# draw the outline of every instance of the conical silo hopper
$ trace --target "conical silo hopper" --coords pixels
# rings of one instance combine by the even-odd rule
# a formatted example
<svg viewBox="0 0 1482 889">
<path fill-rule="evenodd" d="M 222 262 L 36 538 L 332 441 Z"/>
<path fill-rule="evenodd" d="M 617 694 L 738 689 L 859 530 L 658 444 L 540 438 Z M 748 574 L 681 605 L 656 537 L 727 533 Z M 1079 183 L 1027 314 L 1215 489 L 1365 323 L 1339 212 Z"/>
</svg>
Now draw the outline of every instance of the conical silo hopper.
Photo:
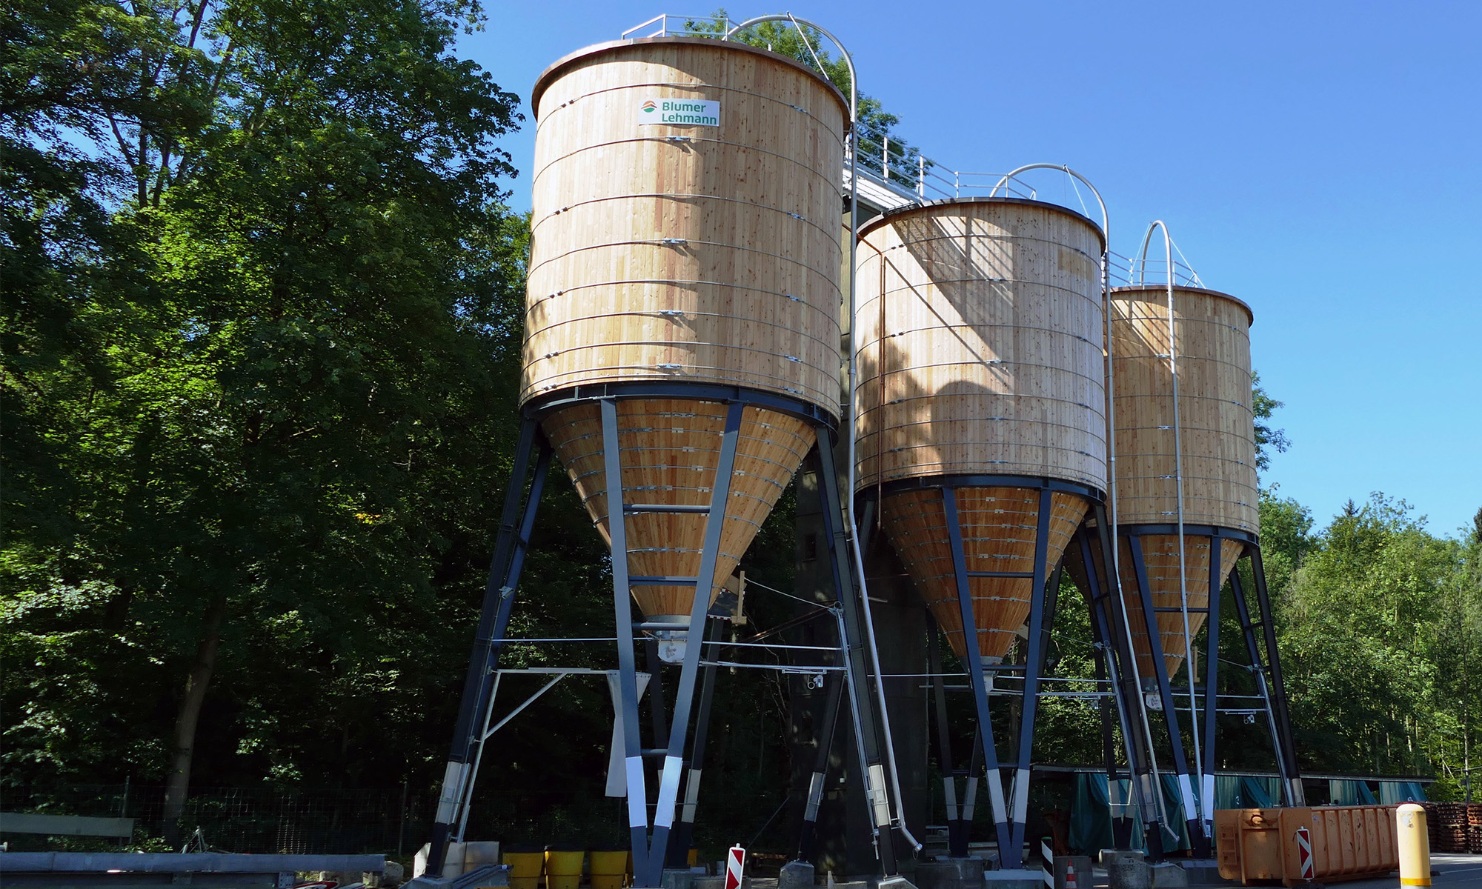
<svg viewBox="0 0 1482 889">
<path fill-rule="evenodd" d="M 734 568 L 815 440 L 814 423 L 839 417 L 840 183 L 847 112 L 842 96 L 825 81 L 787 58 L 740 44 L 707 39 L 655 38 L 592 46 L 554 64 L 538 81 L 531 100 L 538 121 L 532 203 L 533 242 L 528 279 L 521 404 L 535 415 L 603 536 L 611 542 L 604 436 L 598 399 L 614 399 L 631 592 L 650 620 L 690 615 L 695 587 L 663 579 L 699 576 L 709 500 L 722 469 L 730 483 L 710 597 Z M 743 405 L 733 466 L 721 466 L 726 417 L 736 403 Z"/>
<path fill-rule="evenodd" d="M 1253 314 L 1243 302 L 1217 291 L 1183 286 L 1173 287 L 1171 305 L 1167 285 L 1114 288 L 1110 299 L 1115 404 L 1116 496 L 1121 578 L 1140 675 L 1151 678 L 1154 666 L 1131 548 L 1135 539 L 1140 548 L 1167 675 L 1175 676 L 1185 659 L 1186 645 L 1183 594 L 1188 596 L 1188 634 L 1196 634 L 1203 625 L 1210 598 L 1211 561 L 1218 555 L 1217 582 L 1223 584 L 1245 547 L 1243 541 L 1220 531 L 1242 532 L 1253 540 L 1259 529 L 1249 332 Z M 1182 585 L 1180 581 L 1180 499 L 1184 534 Z"/>
<path fill-rule="evenodd" d="M 958 583 L 968 585 L 978 653 L 989 662 L 1002 659 L 1032 608 L 1037 550 L 1045 557 L 1039 576 L 1052 569 L 1090 508 L 1106 488 L 1102 290 L 1099 263 L 1104 244 L 1100 228 L 1080 215 L 1053 204 L 1006 198 L 947 201 L 886 215 L 862 230 L 858 262 L 857 360 L 859 365 L 857 444 L 858 491 L 876 490 L 884 530 L 959 657 L 967 651 Z M 960 540 L 963 565 L 955 566 L 954 539 Z M 1041 502 L 1047 502 L 1049 515 L 1041 524 Z M 1041 549 L 1038 528 L 1047 529 Z"/>
</svg>

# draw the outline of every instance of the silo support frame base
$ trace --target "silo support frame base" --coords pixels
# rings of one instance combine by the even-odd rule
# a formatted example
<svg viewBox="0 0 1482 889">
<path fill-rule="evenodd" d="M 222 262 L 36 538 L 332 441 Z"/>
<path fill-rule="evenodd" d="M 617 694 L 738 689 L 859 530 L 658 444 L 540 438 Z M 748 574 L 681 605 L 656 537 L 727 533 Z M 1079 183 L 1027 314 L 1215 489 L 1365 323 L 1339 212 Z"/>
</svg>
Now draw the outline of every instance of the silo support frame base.
<svg viewBox="0 0 1482 889">
<path fill-rule="evenodd" d="M 807 457 L 817 472 L 820 515 L 829 554 L 831 575 L 839 607 L 839 633 L 857 754 L 866 780 L 858 782 L 866 794 L 866 806 L 874 828 L 876 852 L 886 878 L 899 874 L 894 847 L 890 787 L 884 786 L 885 770 L 896 768 L 882 753 L 885 714 L 876 712 L 876 698 L 869 687 L 869 650 L 876 644 L 867 631 L 862 610 L 867 607 L 853 563 L 854 548 L 858 543 L 850 533 L 841 494 L 839 468 L 835 458 L 838 432 L 826 422 L 813 423 L 818 445 Z"/>
<path fill-rule="evenodd" d="M 1209 605 L 1198 610 L 1206 614 L 1204 698 L 1199 717 L 1191 727 L 1199 741 L 1199 776 L 1204 778 L 1194 807 L 1186 806 L 1186 824 L 1196 857 L 1209 857 L 1214 802 L 1208 798 L 1217 757 L 1215 738 L 1218 702 L 1220 616 L 1226 572 L 1249 662 L 1263 703 L 1287 805 L 1303 805 L 1297 761 L 1258 538 L 1247 532 L 1215 526 L 1185 524 L 1183 534 L 1210 538 Z M 1180 526 L 1168 524 L 1120 526 L 1118 533 L 1130 553 L 1149 646 L 1149 653 L 1167 726 L 1172 757 L 1181 787 L 1187 786 L 1192 777 L 1178 724 L 1177 708 L 1155 615 L 1142 542 L 1142 537 L 1177 535 Z M 1239 561 L 1248 562 L 1256 589 L 1258 617 L 1253 621 L 1246 591 L 1238 569 Z M 1234 566 L 1222 564 L 1221 545 L 1229 540 L 1242 545 Z"/>
<path fill-rule="evenodd" d="M 627 505 L 624 499 L 616 396 L 599 398 L 609 529 L 612 549 L 613 599 L 618 642 L 620 700 L 624 717 L 624 752 L 627 765 L 629 827 L 637 885 L 660 886 L 683 775 L 684 751 L 698 675 L 704 628 L 736 457 L 745 401 L 729 401 L 705 524 L 699 572 L 693 578 L 682 581 L 694 587 L 685 648 L 653 816 L 650 821 L 639 720 L 635 654 L 632 646 L 623 642 L 634 638 L 626 532 Z"/>
<path fill-rule="evenodd" d="M 1185 827 L 1197 857 L 1208 857 L 1211 851 L 1208 838 L 1204 837 L 1199 814 L 1199 804 L 1192 793 L 1191 772 L 1182 742 L 1178 716 L 1178 705 L 1174 696 L 1161 641 L 1160 629 L 1157 624 L 1157 612 L 1149 582 L 1141 531 L 1123 526 L 1117 531 L 1128 543 L 1144 625 L 1142 629 L 1147 635 L 1159 703 L 1167 731 L 1176 780 L 1180 789 Z M 1190 725 L 1191 732 L 1199 732 L 1199 725 Z M 1211 600 L 1217 595 L 1211 590 Z M 1218 562 L 1217 554 L 1211 561 Z"/>
<path fill-rule="evenodd" d="M 1158 805 L 1153 793 L 1153 768 L 1146 733 L 1144 703 L 1135 677 L 1135 662 L 1122 609 L 1116 595 L 1117 585 L 1112 569 L 1114 542 L 1107 531 L 1110 527 L 1104 502 L 1094 501 L 1087 521 L 1078 529 L 1064 563 L 1087 602 L 1092 627 L 1093 643 L 1098 649 L 1097 670 L 1111 681 L 1114 691 L 1109 704 L 1115 708 L 1127 758 L 1131 792 L 1143 821 L 1149 858 L 1161 858 L 1161 824 Z M 1111 732 L 1107 728 L 1104 746 L 1110 793 L 1119 778 Z M 1113 829 L 1117 848 L 1130 848 L 1132 818 L 1123 818 L 1119 829 Z M 1112 716 L 1103 709 L 1103 726 L 1108 725 Z"/>
<path fill-rule="evenodd" d="M 1026 823 L 1032 747 L 1040 678 L 1043 666 L 1047 583 L 1050 572 L 1047 562 L 1049 527 L 1053 486 L 1019 478 L 1014 486 L 1038 488 L 1038 503 L 1033 570 L 1028 574 L 1031 581 L 1031 600 L 1020 727 L 1010 785 L 1006 786 L 992 730 L 987 678 L 977 638 L 970 573 L 967 565 L 957 502 L 958 482 L 939 483 L 950 551 L 960 619 L 964 630 L 964 648 L 977 720 L 987 788 L 1002 868 L 1017 869 L 1022 866 Z"/>
</svg>

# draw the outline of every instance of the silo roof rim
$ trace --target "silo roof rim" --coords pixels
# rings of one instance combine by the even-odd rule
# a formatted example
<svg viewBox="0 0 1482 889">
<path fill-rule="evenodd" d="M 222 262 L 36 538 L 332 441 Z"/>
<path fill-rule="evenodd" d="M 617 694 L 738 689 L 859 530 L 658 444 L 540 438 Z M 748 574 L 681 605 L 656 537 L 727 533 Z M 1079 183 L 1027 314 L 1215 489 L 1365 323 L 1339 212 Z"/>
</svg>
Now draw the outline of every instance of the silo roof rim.
<svg viewBox="0 0 1482 889">
<path fill-rule="evenodd" d="M 1106 235 L 1099 224 L 1089 217 L 1073 209 L 1052 202 L 1009 196 L 972 196 L 921 202 L 892 210 L 861 225 L 859 231 L 860 237 L 880 226 L 907 215 L 935 207 L 978 203 L 1017 204 L 1058 211 L 1087 223 L 1097 234 L 1104 252 L 1107 247 Z"/>
<path fill-rule="evenodd" d="M 835 85 L 820 73 L 808 68 L 791 57 L 736 41 L 724 41 L 718 38 L 700 37 L 655 37 L 613 40 L 591 45 L 574 51 L 562 57 L 547 67 L 537 78 L 531 92 L 529 106 L 538 119 L 539 100 L 548 84 L 565 68 L 580 59 L 627 47 L 664 44 L 721 45 L 763 56 L 790 66 L 819 80 L 839 102 L 843 112 L 845 131 L 850 127 L 849 101 Z"/>
<path fill-rule="evenodd" d="M 1186 285 L 1176 283 L 1173 290 L 1177 291 L 1207 295 L 1222 298 L 1232 302 L 1244 309 L 1248 317 L 1248 324 L 1253 325 L 1254 317 L 1253 312 L 1249 305 L 1241 299 L 1225 292 L 1209 288 Z M 1167 283 L 1145 283 L 1143 284 L 1117 286 L 1110 289 L 1110 294 L 1114 296 L 1127 293 L 1147 291 L 1160 293 L 1167 293 Z"/>
</svg>

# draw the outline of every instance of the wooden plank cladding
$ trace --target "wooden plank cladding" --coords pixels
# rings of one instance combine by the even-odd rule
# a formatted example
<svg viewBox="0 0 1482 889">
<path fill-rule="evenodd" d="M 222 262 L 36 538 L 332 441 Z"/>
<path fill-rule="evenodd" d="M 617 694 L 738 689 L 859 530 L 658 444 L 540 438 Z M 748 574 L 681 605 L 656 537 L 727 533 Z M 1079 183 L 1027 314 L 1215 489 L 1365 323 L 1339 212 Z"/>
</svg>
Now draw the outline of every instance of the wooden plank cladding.
<svg viewBox="0 0 1482 889">
<path fill-rule="evenodd" d="M 1173 378 L 1169 357 L 1172 344 L 1178 369 L 1178 430 L 1182 445 L 1183 521 L 1256 533 L 1259 527 L 1249 333 L 1252 316 L 1246 305 L 1230 296 L 1209 290 L 1175 286 L 1173 293 L 1172 339 L 1166 286 L 1113 289 L 1111 298 L 1116 437 L 1117 520 L 1119 525 L 1168 524 L 1178 521 L 1178 454 L 1175 446 Z"/>
<path fill-rule="evenodd" d="M 728 406 L 719 402 L 680 398 L 625 398 L 617 401 L 618 441 L 625 504 L 710 505 Z M 806 420 L 752 406 L 744 410 L 711 596 L 718 594 L 816 439 Z M 541 425 L 603 538 L 610 544 L 607 491 L 599 405 L 591 401 L 572 404 L 543 415 Z M 629 573 L 635 576 L 692 577 L 699 573 L 706 518 L 705 514 L 645 512 L 626 516 Z M 679 586 L 635 586 L 631 591 L 643 612 L 650 616 L 689 616 L 695 589 Z"/>
<path fill-rule="evenodd" d="M 1103 492 L 1107 486 L 1104 397 L 1103 314 L 1099 265 L 1103 242 L 1099 229 L 1084 217 L 1054 205 L 1013 199 L 981 199 L 946 202 L 889 214 L 864 229 L 857 261 L 859 409 L 856 431 L 859 488 L 907 478 L 964 474 L 1026 475 L 1074 481 Z"/>
<path fill-rule="evenodd" d="M 965 656 L 964 635 L 942 488 L 908 490 L 886 495 L 882 510 L 882 525 L 957 656 Z M 1033 572 L 1040 490 L 1024 487 L 962 487 L 954 490 L 967 572 Z M 968 581 L 979 653 L 991 663 L 1002 659 L 1029 615 L 1034 592 L 1030 578 L 970 577 Z M 1089 510 L 1088 500 L 1076 494 L 1053 492 L 1047 547 L 1049 564 L 1055 563 Z"/>
<path fill-rule="evenodd" d="M 532 102 L 538 120 L 533 188 L 533 240 L 527 295 L 521 402 L 559 390 L 596 383 L 682 381 L 736 386 L 793 396 L 840 416 L 840 174 L 848 109 L 835 88 L 790 59 L 748 46 L 708 39 L 658 38 L 593 46 L 555 64 L 537 82 Z M 663 124 L 667 103 L 681 103 L 697 112 Z"/>
<path fill-rule="evenodd" d="M 1155 612 L 1154 616 L 1167 675 L 1174 677 L 1184 662 L 1186 649 L 1183 614 L 1156 609 L 1181 608 L 1182 590 L 1179 580 L 1179 550 L 1177 534 L 1140 534 L 1148 584 Z M 1204 625 L 1210 597 L 1209 569 L 1215 540 L 1207 535 L 1185 534 L 1184 579 L 1188 595 L 1188 628 L 1190 642 Z M 1155 675 L 1142 604 L 1129 541 L 1123 536 L 1119 561 L 1122 587 L 1139 674 L 1145 678 Z M 1228 578 L 1244 548 L 1241 541 L 1226 539 L 1220 542 L 1220 584 Z"/>
</svg>

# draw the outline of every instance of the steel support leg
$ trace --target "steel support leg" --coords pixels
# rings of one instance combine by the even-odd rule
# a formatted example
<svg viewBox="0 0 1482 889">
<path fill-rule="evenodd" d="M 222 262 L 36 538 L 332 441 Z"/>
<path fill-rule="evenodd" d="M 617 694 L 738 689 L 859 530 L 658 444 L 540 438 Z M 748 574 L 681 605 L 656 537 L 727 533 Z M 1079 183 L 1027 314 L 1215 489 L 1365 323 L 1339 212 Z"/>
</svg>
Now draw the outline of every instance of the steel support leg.
<svg viewBox="0 0 1482 889">
<path fill-rule="evenodd" d="M 1140 536 L 1132 534 L 1127 536 L 1143 611 L 1145 628 L 1148 635 L 1148 645 L 1168 734 L 1186 828 L 1191 838 L 1199 834 L 1201 828 L 1177 715 L 1177 705 L 1173 694 L 1162 647 Z M 1192 686 L 1192 665 L 1187 665 Z"/>
<path fill-rule="evenodd" d="M 1016 868 L 1022 866 L 1022 851 L 1025 839 L 1034 732 L 1040 684 L 1050 627 L 1046 622 L 1046 602 L 1052 594 L 1047 588 L 1048 574 L 1048 542 L 1052 497 L 1049 487 L 1042 487 L 1039 492 L 1039 502 L 1034 559 L 1032 595 L 1020 725 L 1012 800 L 1012 828 L 1008 855 L 1000 847 L 1000 855 L 1005 867 Z M 1049 612 L 1053 619 L 1053 604 Z"/>
<path fill-rule="evenodd" d="M 1202 746 L 1200 767 L 1201 784 L 1199 792 L 1200 833 L 1192 837 L 1196 857 L 1206 858 L 1212 853 L 1213 823 L 1215 804 L 1216 730 L 1218 708 L 1218 692 L 1220 625 L 1223 580 L 1222 539 L 1217 535 L 1211 539 L 1211 555 L 1208 579 L 1209 595 L 1206 628 L 1207 635 L 1202 722 Z M 1193 665 L 1190 664 L 1189 674 L 1192 685 Z"/>
<path fill-rule="evenodd" d="M 796 860 L 811 862 L 817 851 L 817 824 L 822 799 L 826 784 L 828 768 L 845 683 L 842 677 L 829 677 L 824 680 L 829 684 L 817 753 L 806 799 Z"/>
<path fill-rule="evenodd" d="M 1232 592 L 1252 671 L 1257 682 L 1258 692 L 1264 703 L 1285 802 L 1289 806 L 1305 806 L 1290 722 L 1286 715 L 1284 691 L 1277 695 L 1279 670 L 1272 670 L 1261 656 L 1260 647 L 1255 635 L 1257 629 L 1263 630 L 1269 658 L 1274 662 L 1276 651 L 1269 610 L 1269 600 L 1258 596 L 1258 605 L 1262 610 L 1260 624 L 1252 622 L 1244 588 L 1237 571 L 1232 576 Z M 1253 576 L 1258 584 L 1258 590 L 1264 586 L 1261 564 L 1257 558 L 1258 548 L 1248 547 L 1247 552 L 1252 558 Z"/>
<path fill-rule="evenodd" d="M 1100 660 L 1116 692 L 1112 697 L 1124 741 L 1134 797 L 1143 820 L 1148 855 L 1155 860 L 1162 857 L 1162 834 L 1160 810 L 1157 800 L 1161 789 L 1154 786 L 1150 739 L 1146 731 L 1145 705 L 1135 671 L 1135 659 L 1118 590 L 1119 578 L 1115 576 L 1113 550 L 1117 542 L 1111 538 L 1106 510 L 1102 503 L 1092 505 L 1092 523 L 1081 527 L 1075 547 L 1079 557 L 1080 578 L 1088 600 L 1094 635 L 1104 640 Z M 1115 779 L 1115 768 L 1109 767 L 1109 781 Z M 1129 841 L 1131 825 L 1127 825 Z"/>
<path fill-rule="evenodd" d="M 963 806 L 959 804 L 957 789 L 958 772 L 952 752 L 943 670 L 939 630 L 937 625 L 928 612 L 928 671 L 931 675 L 931 681 L 936 727 L 939 767 L 941 771 L 948 833 L 948 856 L 954 858 L 966 858 L 968 853 L 970 823 L 964 819 Z M 972 780 L 969 772 L 968 781 Z"/>
<path fill-rule="evenodd" d="M 875 643 L 867 634 L 861 609 L 869 607 L 860 592 L 852 564 L 852 545 L 844 515 L 834 454 L 837 433 L 830 426 L 815 425 L 818 447 L 812 452 L 816 460 L 822 524 L 828 545 L 832 576 L 841 609 L 841 647 L 844 651 L 845 671 L 861 764 L 865 772 L 863 784 L 874 827 L 877 851 L 884 875 L 888 877 L 898 873 L 892 834 L 891 801 L 886 772 L 887 764 L 881 753 L 884 713 L 877 714 L 869 686 L 867 648 Z"/>
<path fill-rule="evenodd" d="M 693 829 L 708 737 L 708 730 L 713 701 L 716 670 L 714 663 L 707 663 L 704 667 L 699 706 L 684 785 L 685 793 L 678 820 L 671 835 L 670 849 L 665 866 L 677 868 L 686 867 L 687 855 L 693 839 Z M 722 620 L 711 620 L 708 634 L 711 644 L 720 642 Z M 654 700 L 663 700 L 661 695 Z"/>
</svg>

